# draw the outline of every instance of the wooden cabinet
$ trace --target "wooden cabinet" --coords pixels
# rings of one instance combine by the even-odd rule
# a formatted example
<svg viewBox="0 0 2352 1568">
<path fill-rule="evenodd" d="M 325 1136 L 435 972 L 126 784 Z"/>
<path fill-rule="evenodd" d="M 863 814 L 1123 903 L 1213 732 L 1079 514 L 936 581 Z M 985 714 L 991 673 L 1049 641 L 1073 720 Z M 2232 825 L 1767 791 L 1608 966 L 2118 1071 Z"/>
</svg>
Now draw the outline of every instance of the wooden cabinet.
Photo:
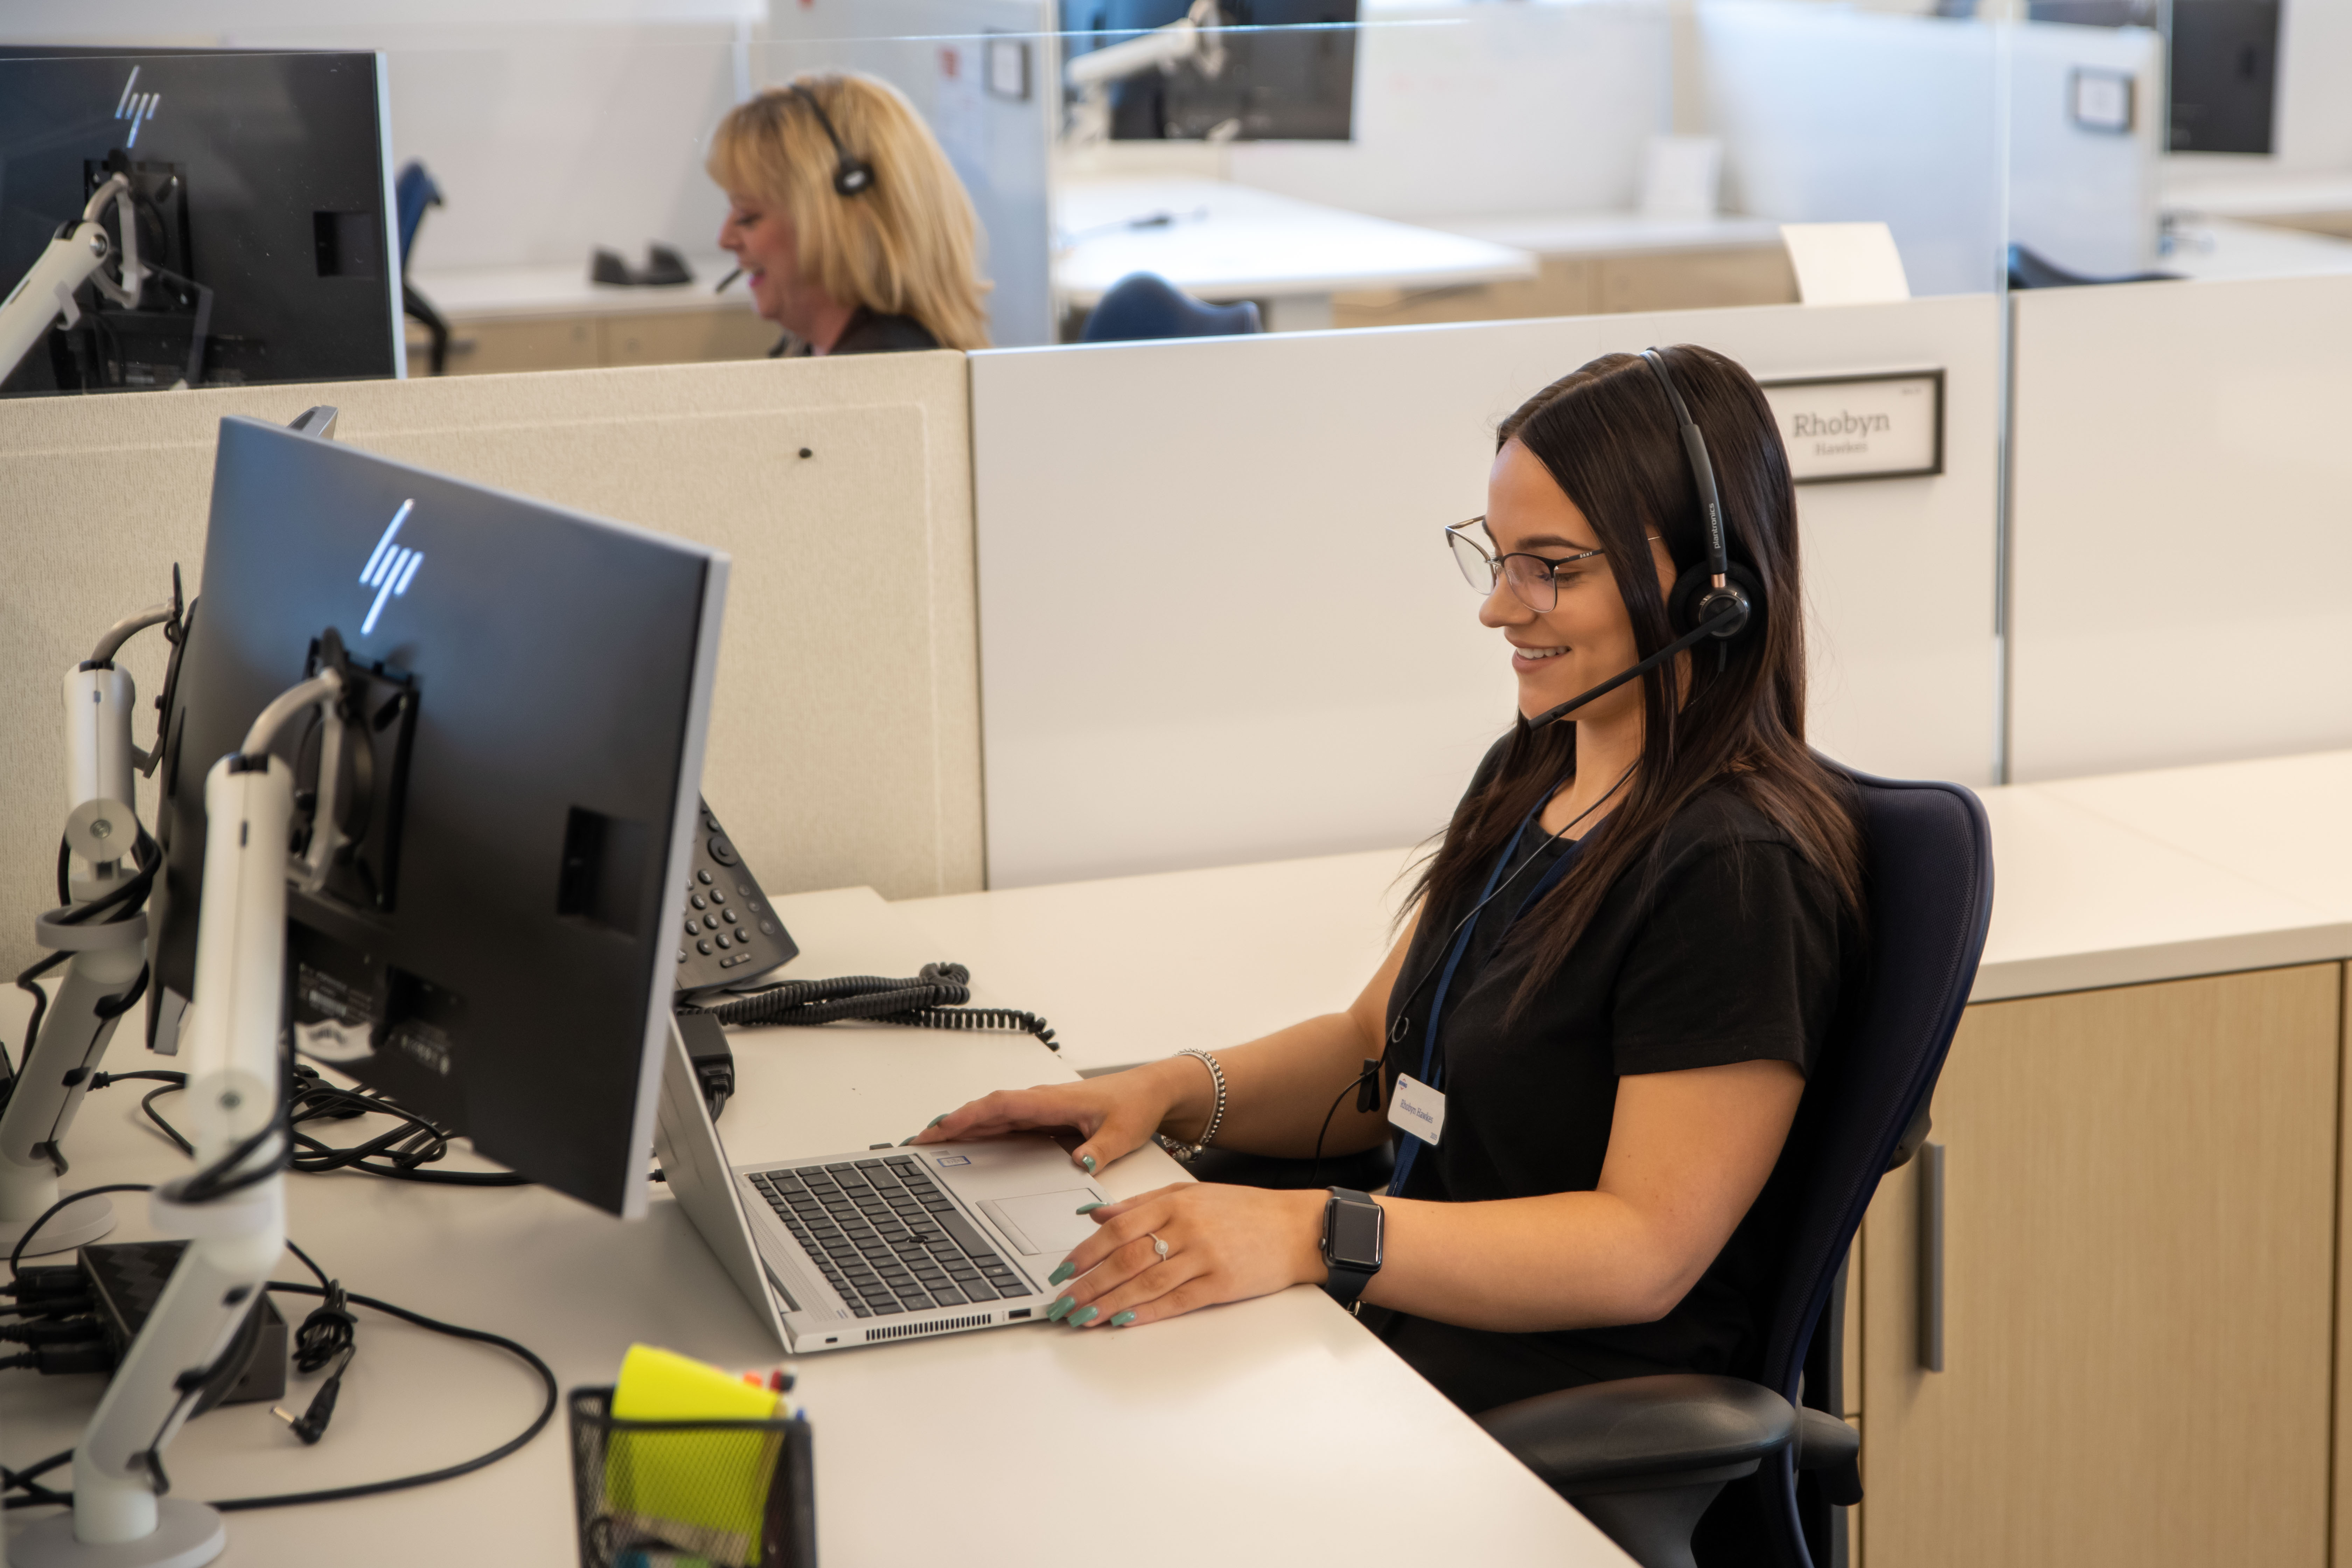
<svg viewBox="0 0 2352 1568">
<path fill-rule="evenodd" d="M 782 335 L 779 329 L 743 308 L 719 308 L 593 316 L 535 316 L 467 320 L 454 323 L 446 374 L 467 374 L 751 359 L 764 356 Z M 407 326 L 411 375 L 426 375 L 428 342 L 418 324 Z"/>
<path fill-rule="evenodd" d="M 1783 247 L 1776 245 L 1676 252 L 1540 257 L 1537 279 L 1433 289 L 1380 289 L 1334 294 L 1332 326 L 1352 328 L 1785 303 L 1797 300 L 1794 278 Z"/>
<path fill-rule="evenodd" d="M 2343 966 L 2324 964 L 1982 1005 L 1969 1009 L 1935 1099 L 1933 1138 L 1946 1152 L 1944 1372 L 1917 1366 L 1919 1250 L 1917 1162 L 1888 1177 L 1870 1212 L 1860 1258 L 1864 1505 L 1858 1531 L 1868 1568 L 2063 1568 L 2326 1564 L 2329 1545 Z"/>
</svg>

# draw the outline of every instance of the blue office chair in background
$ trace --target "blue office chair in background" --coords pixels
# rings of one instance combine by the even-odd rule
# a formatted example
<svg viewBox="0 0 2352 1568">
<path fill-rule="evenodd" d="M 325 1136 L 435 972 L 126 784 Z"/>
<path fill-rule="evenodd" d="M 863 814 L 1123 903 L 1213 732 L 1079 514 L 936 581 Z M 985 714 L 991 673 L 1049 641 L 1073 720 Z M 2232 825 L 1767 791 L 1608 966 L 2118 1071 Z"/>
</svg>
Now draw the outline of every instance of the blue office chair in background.
<svg viewBox="0 0 2352 1568">
<path fill-rule="evenodd" d="M 1482 1414 L 1479 1424 L 1647 1568 L 1695 1568 L 1694 1531 L 1708 1568 L 1766 1563 L 1776 1568 L 1828 1568 L 1844 1559 L 1844 1506 L 1861 1500 L 1857 1433 L 1840 1417 L 1843 1260 L 1882 1175 L 1906 1162 L 1927 1138 L 1928 1105 L 1977 971 L 1991 912 L 1992 868 L 1988 819 L 1974 795 L 1957 784 L 1883 780 L 1841 769 L 1857 788 L 1867 854 L 1868 973 L 1805 1095 L 1767 1191 L 1775 1200 L 1765 1211 L 1790 1216 L 1773 1250 L 1786 1260 L 1760 1331 L 1758 1380 L 1676 1374 L 1605 1382 L 1521 1401 Z"/>
<path fill-rule="evenodd" d="M 1137 272 L 1121 279 L 1106 292 L 1087 321 L 1079 341 L 1085 343 L 1258 333 L 1264 330 L 1256 303 L 1246 300 L 1225 306 L 1212 305 L 1188 296 L 1156 273 Z"/>
<path fill-rule="evenodd" d="M 448 326 L 435 306 L 408 282 L 407 270 L 414 242 L 427 208 L 445 205 L 442 192 L 420 160 L 412 160 L 401 169 L 394 182 L 404 313 L 423 324 L 431 337 L 430 370 L 436 376 L 445 373 L 451 334 Z"/>
</svg>

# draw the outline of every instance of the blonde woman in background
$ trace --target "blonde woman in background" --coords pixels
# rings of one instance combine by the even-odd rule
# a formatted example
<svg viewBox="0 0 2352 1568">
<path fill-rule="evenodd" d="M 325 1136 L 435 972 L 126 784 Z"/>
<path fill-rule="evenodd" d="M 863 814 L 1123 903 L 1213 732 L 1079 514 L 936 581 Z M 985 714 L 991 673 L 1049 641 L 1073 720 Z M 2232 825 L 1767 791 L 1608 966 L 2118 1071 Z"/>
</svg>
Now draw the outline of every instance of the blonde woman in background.
<svg viewBox="0 0 2352 1568">
<path fill-rule="evenodd" d="M 740 265 L 760 315 L 786 329 L 775 354 L 812 355 L 988 346 L 975 258 L 976 218 L 969 198 L 929 128 L 901 94 L 880 80 L 852 73 L 803 74 L 785 88 L 769 89 L 732 110 L 715 132 L 706 167 L 731 204 L 719 240 Z"/>
</svg>

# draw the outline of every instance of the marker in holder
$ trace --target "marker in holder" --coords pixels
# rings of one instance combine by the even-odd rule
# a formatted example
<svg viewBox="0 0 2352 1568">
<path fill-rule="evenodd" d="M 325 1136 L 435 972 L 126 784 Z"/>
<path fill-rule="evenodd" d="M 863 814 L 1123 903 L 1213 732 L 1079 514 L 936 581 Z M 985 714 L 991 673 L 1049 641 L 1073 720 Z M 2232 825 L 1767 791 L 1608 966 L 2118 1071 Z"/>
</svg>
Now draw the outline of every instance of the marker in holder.
<svg viewBox="0 0 2352 1568">
<path fill-rule="evenodd" d="M 812 1436 L 805 1416 L 764 1420 L 629 1420 L 611 1415 L 612 1387 L 589 1387 L 572 1390 L 568 1400 L 582 1568 L 681 1568 L 689 1563 L 722 1568 L 816 1568 Z"/>
</svg>

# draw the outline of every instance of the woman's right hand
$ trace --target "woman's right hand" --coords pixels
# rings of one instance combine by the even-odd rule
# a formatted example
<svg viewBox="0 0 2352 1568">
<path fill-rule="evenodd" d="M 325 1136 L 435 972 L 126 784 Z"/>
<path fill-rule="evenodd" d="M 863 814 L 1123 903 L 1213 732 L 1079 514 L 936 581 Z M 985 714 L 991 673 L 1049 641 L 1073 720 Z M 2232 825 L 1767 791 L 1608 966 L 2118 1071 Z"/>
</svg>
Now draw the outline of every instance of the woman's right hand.
<svg viewBox="0 0 2352 1568">
<path fill-rule="evenodd" d="M 911 1140 L 918 1144 L 990 1138 L 1024 1131 L 1075 1130 L 1083 1139 L 1070 1152 L 1074 1163 L 1091 1173 L 1146 1143 L 1172 1117 L 1184 1121 L 1187 1110 L 1186 1079 L 1162 1069 L 1192 1064 L 1157 1062 L 1127 1071 L 1068 1083 L 993 1092 L 935 1120 Z M 1191 1076 L 1200 1079 L 1205 1120 L 1205 1093 L 1212 1085 L 1207 1074 L 1195 1068 Z"/>
</svg>

